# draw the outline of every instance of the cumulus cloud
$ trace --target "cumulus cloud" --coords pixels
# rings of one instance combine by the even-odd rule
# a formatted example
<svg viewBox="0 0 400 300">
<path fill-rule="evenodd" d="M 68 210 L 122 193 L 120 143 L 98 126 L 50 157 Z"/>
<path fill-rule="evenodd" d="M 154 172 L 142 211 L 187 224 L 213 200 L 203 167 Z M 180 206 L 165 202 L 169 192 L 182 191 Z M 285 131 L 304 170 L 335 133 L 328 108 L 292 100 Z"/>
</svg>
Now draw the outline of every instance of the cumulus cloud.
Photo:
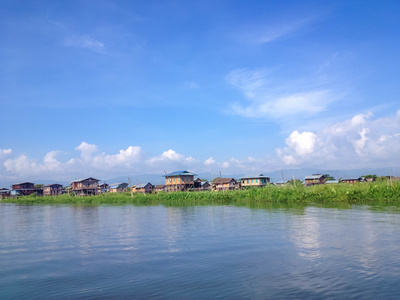
<svg viewBox="0 0 400 300">
<path fill-rule="evenodd" d="M 205 165 L 212 165 L 216 162 L 214 158 L 213 160 L 213 157 L 208 158 L 210 159 L 205 160 Z"/>
<path fill-rule="evenodd" d="M 371 112 L 364 114 L 359 114 L 350 119 L 324 128 L 316 132 L 301 132 L 295 131 L 285 140 L 287 147 L 276 149 L 277 157 L 281 159 L 284 165 L 291 167 L 297 166 L 302 167 L 308 166 L 311 167 L 340 169 L 361 168 L 365 167 L 374 168 L 384 166 L 391 166 L 399 164 L 400 137 L 400 116 L 398 112 L 393 116 L 382 118 L 374 119 Z"/>
<path fill-rule="evenodd" d="M 103 153 L 97 153 L 98 149 L 96 145 L 83 142 L 74 150 L 80 151 L 80 157 L 75 157 L 70 159 L 64 163 L 60 162 L 57 157 L 62 151 L 51 151 L 46 154 L 41 162 L 31 159 L 26 155 L 21 155 L 16 158 L 10 158 L 4 161 L 3 165 L 5 168 L 6 173 L 9 178 L 25 178 L 30 177 L 39 178 L 52 178 L 60 180 L 74 179 L 76 177 L 110 175 L 129 170 L 135 165 L 139 166 L 144 154 L 140 147 L 136 146 L 131 146 L 124 150 L 120 150 L 119 153 L 110 155 Z"/>
<path fill-rule="evenodd" d="M 337 98 L 330 89 L 326 89 L 319 87 L 305 87 L 290 83 L 283 86 L 274 80 L 272 75 L 265 70 L 251 70 L 239 69 L 233 71 L 226 76 L 226 80 L 228 83 L 242 91 L 246 101 L 242 103 L 232 103 L 231 108 L 233 113 L 239 115 L 250 118 L 257 118 L 266 117 L 275 119 L 285 117 L 314 115 L 326 110 L 329 105 Z"/>
<path fill-rule="evenodd" d="M 93 144 L 89 144 L 83 141 L 79 146 L 74 149 L 80 151 L 81 151 L 81 157 L 84 161 L 88 161 L 91 160 L 92 156 L 92 154 L 98 151 L 97 146 Z"/>
<path fill-rule="evenodd" d="M 114 154 L 100 153 L 96 145 L 83 142 L 75 149 L 81 153 L 63 163 L 57 157 L 63 152 L 57 151 L 49 151 L 40 163 L 24 154 L 14 158 L 11 149 L 0 149 L 0 179 L 18 179 L 29 180 L 49 178 L 56 180 L 69 180 L 89 176 L 101 178 L 107 178 L 129 174 L 154 174 L 186 169 L 197 173 L 220 171 L 224 174 L 255 174 L 272 171 L 283 168 L 353 169 L 360 168 L 398 167 L 400 160 L 400 110 L 393 115 L 376 119 L 372 113 L 359 114 L 347 120 L 327 126 L 317 131 L 304 131 L 294 130 L 285 140 L 286 147 L 276 148 L 276 156 L 268 156 L 257 158 L 238 159 L 234 157 L 222 161 L 218 161 L 212 157 L 205 160 L 201 160 L 179 153 L 172 149 L 163 152 L 153 157 L 147 157 L 140 146 L 131 146 Z"/>
</svg>

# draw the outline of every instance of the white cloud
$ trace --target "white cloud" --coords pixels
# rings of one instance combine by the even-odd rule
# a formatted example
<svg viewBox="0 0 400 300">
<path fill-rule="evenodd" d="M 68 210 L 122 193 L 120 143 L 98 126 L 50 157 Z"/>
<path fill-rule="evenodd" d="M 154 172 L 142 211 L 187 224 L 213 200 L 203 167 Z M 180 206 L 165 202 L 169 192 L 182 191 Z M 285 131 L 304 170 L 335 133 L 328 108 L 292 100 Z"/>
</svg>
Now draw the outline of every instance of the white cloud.
<svg viewBox="0 0 400 300">
<path fill-rule="evenodd" d="M 175 151 L 171 149 L 170 149 L 167 151 L 163 152 L 160 156 L 152 158 L 149 161 L 151 164 L 162 161 L 181 161 L 184 159 L 184 155 L 180 154 Z"/>
<path fill-rule="evenodd" d="M 0 149 L 0 179 L 25 180 L 43 179 L 50 178 L 56 180 L 69 180 L 89 176 L 101 178 L 133 174 L 153 174 L 185 169 L 197 173 L 219 171 L 223 174 L 257 174 L 283 168 L 294 168 L 344 169 L 365 168 L 394 167 L 399 166 L 400 158 L 400 113 L 381 118 L 374 118 L 372 113 L 360 114 L 349 119 L 326 127 L 316 131 L 293 131 L 285 140 L 286 146 L 276 149 L 276 157 L 267 156 L 259 158 L 249 157 L 245 159 L 238 159 L 234 157 L 223 161 L 218 161 L 212 157 L 205 160 L 199 160 L 191 156 L 187 156 L 170 149 L 156 156 L 147 158 L 140 146 L 131 146 L 114 154 L 98 153 L 98 146 L 82 142 L 76 149 L 81 154 L 63 163 L 56 157 L 62 152 L 58 151 L 50 151 L 44 157 L 42 162 L 38 162 L 23 154 L 13 159 L 11 149 Z"/>
<path fill-rule="evenodd" d="M 192 89 L 198 89 L 199 87 L 199 85 L 195 82 L 191 82 L 192 81 L 188 82 L 185 82 L 184 84 L 187 88 Z"/>
<path fill-rule="evenodd" d="M 0 149 L 0 158 L 7 156 L 12 154 L 12 150 L 10 149 Z"/>
<path fill-rule="evenodd" d="M 399 165 L 400 137 L 400 117 L 398 113 L 393 116 L 377 119 L 373 119 L 372 113 L 357 115 L 350 119 L 324 128 L 316 132 L 304 132 L 300 133 L 295 130 L 286 140 L 286 147 L 276 149 L 277 155 L 287 167 L 312 167 L 338 169 L 364 168 L 374 168 L 385 166 L 395 166 Z"/>
<path fill-rule="evenodd" d="M 92 154 L 98 151 L 97 146 L 93 144 L 89 144 L 83 141 L 79 146 L 74 149 L 77 150 L 81 151 L 81 158 L 85 161 L 90 161 L 92 158 Z"/>
<path fill-rule="evenodd" d="M 67 38 L 63 41 L 65 46 L 74 47 L 84 48 L 92 50 L 98 52 L 104 52 L 105 48 L 105 47 L 104 43 L 92 37 L 87 35 L 82 35 L 84 36 L 71 36 Z"/>
<path fill-rule="evenodd" d="M 214 158 L 213 160 L 213 157 L 208 158 L 210 159 L 205 160 L 204 164 L 207 165 L 211 165 L 215 163 L 216 162 Z"/>
<path fill-rule="evenodd" d="M 241 28 L 235 30 L 234 37 L 242 42 L 250 44 L 264 44 L 274 42 L 281 39 L 291 36 L 299 32 L 304 28 L 313 22 L 316 18 L 307 18 L 295 20 L 285 18 L 284 20 L 280 19 L 279 21 L 272 22 L 268 22 L 268 24 L 262 24 L 258 23 L 249 27 Z"/>
<path fill-rule="evenodd" d="M 266 117 L 276 119 L 284 117 L 303 116 L 310 116 L 325 111 L 330 104 L 337 100 L 337 96 L 334 96 L 331 90 L 319 87 L 307 86 L 288 82 L 283 85 L 276 82 L 271 74 L 264 70 L 253 70 L 253 71 L 242 69 L 232 71 L 226 77 L 227 82 L 243 92 L 246 102 L 240 103 L 234 103 L 231 105 L 232 111 L 235 114 L 250 118 L 259 118 Z"/>
<path fill-rule="evenodd" d="M 315 134 L 311 132 L 307 132 L 299 133 L 298 131 L 294 131 L 286 140 L 286 144 L 290 147 L 300 156 L 308 155 L 309 154 L 313 153 L 316 139 L 316 135 Z"/>
</svg>

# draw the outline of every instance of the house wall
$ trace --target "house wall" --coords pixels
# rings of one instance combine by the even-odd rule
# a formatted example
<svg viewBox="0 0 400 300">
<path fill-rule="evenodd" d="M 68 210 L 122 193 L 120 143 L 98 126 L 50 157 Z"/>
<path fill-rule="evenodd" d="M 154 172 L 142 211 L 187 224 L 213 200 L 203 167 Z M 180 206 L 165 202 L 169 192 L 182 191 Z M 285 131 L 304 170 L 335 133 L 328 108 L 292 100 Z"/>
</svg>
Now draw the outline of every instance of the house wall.
<svg viewBox="0 0 400 300">
<path fill-rule="evenodd" d="M 188 185 L 186 184 L 193 185 L 194 185 L 194 175 L 181 175 L 177 176 L 166 176 L 165 179 L 165 184 L 169 186 L 172 185 L 183 184 Z"/>
<path fill-rule="evenodd" d="M 63 191 L 62 186 L 57 184 L 58 185 L 45 186 L 43 189 L 43 193 L 45 196 L 56 195 L 61 195 Z"/>
<path fill-rule="evenodd" d="M 269 182 L 269 178 L 244 178 L 241 180 L 241 184 L 244 188 L 244 186 L 263 186 L 268 184 Z"/>
<path fill-rule="evenodd" d="M 12 189 L 14 190 L 27 189 L 32 189 L 34 188 L 34 184 L 32 183 L 24 183 L 20 184 L 16 184 L 12 185 Z"/>
</svg>

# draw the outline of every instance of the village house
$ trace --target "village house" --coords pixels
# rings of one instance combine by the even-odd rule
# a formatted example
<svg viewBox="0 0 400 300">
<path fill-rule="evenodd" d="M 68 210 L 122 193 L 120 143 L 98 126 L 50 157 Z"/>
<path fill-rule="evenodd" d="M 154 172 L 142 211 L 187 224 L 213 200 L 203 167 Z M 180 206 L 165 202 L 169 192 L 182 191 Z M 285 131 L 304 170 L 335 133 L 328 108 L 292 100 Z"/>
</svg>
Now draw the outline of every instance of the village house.
<svg viewBox="0 0 400 300">
<path fill-rule="evenodd" d="M 162 192 L 168 191 L 167 190 L 167 188 L 165 184 L 161 184 L 159 185 L 155 185 L 154 191 L 157 193 Z"/>
<path fill-rule="evenodd" d="M 151 193 L 153 192 L 155 187 L 150 183 L 143 184 L 139 183 L 136 186 L 132 187 L 132 191 L 138 193 Z"/>
<path fill-rule="evenodd" d="M 162 177 L 165 177 L 165 184 L 167 187 L 167 191 L 182 191 L 194 188 L 194 176 L 197 175 L 187 171 L 177 171 L 165 175 Z"/>
<path fill-rule="evenodd" d="M 81 196 L 86 195 L 95 195 L 99 193 L 98 190 L 98 184 L 99 180 L 91 177 L 87 178 L 74 181 L 71 183 L 72 187 L 72 191 L 77 195 Z"/>
<path fill-rule="evenodd" d="M 306 186 L 310 186 L 320 184 L 324 184 L 326 180 L 325 176 L 324 176 L 320 174 L 314 174 L 310 176 L 306 176 L 304 181 L 304 185 Z"/>
<path fill-rule="evenodd" d="M 194 188 L 197 189 L 201 189 L 202 187 L 202 182 L 200 178 L 196 178 L 198 179 L 194 180 Z"/>
<path fill-rule="evenodd" d="M 329 180 L 325 182 L 326 185 L 333 184 L 337 184 L 340 182 L 337 180 Z"/>
<path fill-rule="evenodd" d="M 210 183 L 206 181 L 206 183 L 205 181 L 202 185 L 202 190 L 207 191 L 207 190 L 211 190 L 212 187 Z"/>
<path fill-rule="evenodd" d="M 118 193 L 125 192 L 127 191 L 128 183 L 116 183 L 118 184 L 114 184 L 109 187 L 109 191 L 112 193 Z"/>
<path fill-rule="evenodd" d="M 10 190 L 6 188 L 0 188 L 0 199 L 5 197 L 9 197 L 10 195 Z"/>
<path fill-rule="evenodd" d="M 215 190 L 233 190 L 237 188 L 237 181 L 233 178 L 216 178 L 212 183 L 212 189 Z"/>
<path fill-rule="evenodd" d="M 109 190 L 110 186 L 107 183 L 103 182 L 102 184 L 98 184 L 98 194 L 106 193 L 110 191 Z"/>
<path fill-rule="evenodd" d="M 23 182 L 21 183 L 13 184 L 12 187 L 11 195 L 19 196 L 22 195 L 22 196 L 29 195 L 35 193 L 34 183 L 28 182 Z"/>
<path fill-rule="evenodd" d="M 265 186 L 270 183 L 270 178 L 262 174 L 261 174 L 257 176 L 243 177 L 240 179 L 241 183 L 241 187 L 261 187 Z"/>
<path fill-rule="evenodd" d="M 63 194 L 63 186 L 60 184 L 52 184 L 44 186 L 43 191 L 43 195 L 46 196 L 60 195 Z"/>
<path fill-rule="evenodd" d="M 342 177 L 341 182 L 350 184 L 354 184 L 358 182 L 362 182 L 366 180 L 362 177 L 355 177 L 353 178 L 343 178 Z"/>
</svg>

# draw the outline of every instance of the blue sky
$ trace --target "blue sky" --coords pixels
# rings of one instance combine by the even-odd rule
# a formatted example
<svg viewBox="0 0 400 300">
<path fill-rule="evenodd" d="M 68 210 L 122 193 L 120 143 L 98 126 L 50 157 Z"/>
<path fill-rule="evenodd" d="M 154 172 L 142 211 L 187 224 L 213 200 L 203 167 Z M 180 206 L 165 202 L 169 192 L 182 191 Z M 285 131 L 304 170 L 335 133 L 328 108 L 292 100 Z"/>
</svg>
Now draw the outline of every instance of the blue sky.
<svg viewBox="0 0 400 300">
<path fill-rule="evenodd" d="M 400 133 L 400 43 L 400 3 L 396 1 L 108 1 L 107 1 L 0 1 L 0 180 L 32 180 L 39 178 L 71 180 L 89 175 L 105 178 L 115 175 L 154 173 L 186 169 L 196 172 L 217 172 L 250 174 L 288 168 L 308 167 L 338 169 L 388 167 L 399 167 Z"/>
</svg>

